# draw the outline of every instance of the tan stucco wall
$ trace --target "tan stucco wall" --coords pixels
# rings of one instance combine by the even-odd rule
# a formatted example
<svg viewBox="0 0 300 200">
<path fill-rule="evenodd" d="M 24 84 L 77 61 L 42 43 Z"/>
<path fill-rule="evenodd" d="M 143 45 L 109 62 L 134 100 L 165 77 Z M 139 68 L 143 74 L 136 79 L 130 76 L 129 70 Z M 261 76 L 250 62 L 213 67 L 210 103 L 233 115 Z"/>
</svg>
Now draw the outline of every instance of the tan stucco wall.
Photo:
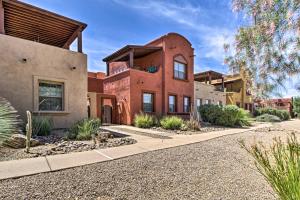
<svg viewBox="0 0 300 200">
<path fill-rule="evenodd" d="M 54 122 L 54 128 L 67 128 L 75 122 L 83 118 L 87 117 L 87 55 L 39 43 L 0 34 L 0 96 L 9 100 L 18 111 L 20 116 L 24 121 L 26 109 L 36 113 L 38 106 L 38 100 L 37 96 L 38 92 L 36 82 L 39 78 L 51 81 L 59 81 L 65 83 L 65 111 L 52 113 L 44 113 L 40 114 L 52 117 Z M 72 70 L 73 66 L 77 68 Z"/>
<path fill-rule="evenodd" d="M 218 104 L 219 101 L 222 101 L 222 105 L 226 105 L 226 93 L 218 91 L 215 91 L 215 86 L 203 83 L 196 81 L 194 81 L 194 102 L 195 108 L 197 104 L 196 103 L 197 99 L 202 99 L 204 105 L 206 99 L 210 99 L 212 104 Z"/>
</svg>

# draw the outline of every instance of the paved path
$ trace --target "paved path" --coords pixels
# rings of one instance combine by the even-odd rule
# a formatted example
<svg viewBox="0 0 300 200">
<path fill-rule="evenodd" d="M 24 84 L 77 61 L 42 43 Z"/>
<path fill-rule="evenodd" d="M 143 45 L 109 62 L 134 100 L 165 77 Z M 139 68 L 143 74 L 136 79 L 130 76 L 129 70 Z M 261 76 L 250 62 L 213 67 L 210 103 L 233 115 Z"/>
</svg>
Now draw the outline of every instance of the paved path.
<svg viewBox="0 0 300 200">
<path fill-rule="evenodd" d="M 257 126 L 249 128 L 242 128 L 230 129 L 221 131 L 209 132 L 201 134 L 189 135 L 176 135 L 172 136 L 172 139 L 157 138 L 144 135 L 118 131 L 120 133 L 129 135 L 138 141 L 136 144 L 117 147 L 104 149 L 100 149 L 89 151 L 66 154 L 27 159 L 8 161 L 0 162 L 0 179 L 12 178 L 35 174 L 44 172 L 48 172 L 85 165 L 99 162 L 103 162 L 125 157 L 150 151 L 169 148 L 184 145 L 195 143 L 212 139 L 223 136 L 235 134 L 259 128 L 270 126 L 270 124 L 261 124 Z M 140 131 L 138 128 L 130 127 L 131 130 Z M 160 133 L 156 133 L 151 131 L 152 134 L 162 134 Z"/>
</svg>

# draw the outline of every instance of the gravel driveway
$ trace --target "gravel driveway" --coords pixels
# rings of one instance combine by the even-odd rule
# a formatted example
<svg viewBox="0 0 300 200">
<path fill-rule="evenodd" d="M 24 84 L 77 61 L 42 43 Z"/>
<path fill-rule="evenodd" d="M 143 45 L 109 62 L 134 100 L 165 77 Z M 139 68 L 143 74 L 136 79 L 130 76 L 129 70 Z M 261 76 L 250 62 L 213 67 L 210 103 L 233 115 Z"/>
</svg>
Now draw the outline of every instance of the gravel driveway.
<svg viewBox="0 0 300 200">
<path fill-rule="evenodd" d="M 247 142 L 251 142 L 255 136 L 261 141 L 270 141 L 275 136 L 285 136 L 284 131 L 270 131 L 266 129 L 258 132 L 253 131 L 240 134 L 223 137 L 200 143 L 146 153 L 104 163 L 100 163 L 61 171 L 36 175 L 15 179 L 0 181 L 0 199 L 102 199 L 106 200 L 113 199 L 151 199 L 155 200 L 164 199 L 207 199 L 211 200 L 218 199 L 226 199 L 230 200 L 239 199 L 269 199 L 276 199 L 271 189 L 261 175 L 257 173 L 252 161 L 246 152 L 239 147 L 237 140 L 243 138 Z"/>
</svg>

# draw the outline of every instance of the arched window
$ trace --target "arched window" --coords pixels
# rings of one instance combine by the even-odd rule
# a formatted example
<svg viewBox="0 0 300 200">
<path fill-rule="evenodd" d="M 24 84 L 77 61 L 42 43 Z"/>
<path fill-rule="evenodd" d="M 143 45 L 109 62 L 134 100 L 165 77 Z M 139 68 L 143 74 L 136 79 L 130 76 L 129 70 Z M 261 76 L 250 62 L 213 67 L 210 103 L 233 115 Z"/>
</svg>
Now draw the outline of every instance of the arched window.
<svg viewBox="0 0 300 200">
<path fill-rule="evenodd" d="M 185 59 L 182 55 L 179 55 L 174 57 L 174 78 L 177 79 L 186 80 L 187 78 L 187 63 Z"/>
</svg>

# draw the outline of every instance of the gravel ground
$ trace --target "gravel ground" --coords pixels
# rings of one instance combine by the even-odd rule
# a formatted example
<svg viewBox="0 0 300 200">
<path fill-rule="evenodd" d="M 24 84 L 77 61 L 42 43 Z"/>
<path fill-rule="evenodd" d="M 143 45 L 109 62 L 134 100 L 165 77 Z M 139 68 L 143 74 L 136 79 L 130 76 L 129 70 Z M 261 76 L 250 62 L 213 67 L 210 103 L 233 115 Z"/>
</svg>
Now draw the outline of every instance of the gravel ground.
<svg viewBox="0 0 300 200">
<path fill-rule="evenodd" d="M 92 140 L 86 141 L 67 141 L 61 140 L 57 142 L 53 143 L 45 143 L 47 144 L 29 148 L 31 153 L 26 153 L 24 148 L 20 149 L 16 149 L 4 146 L 0 146 L 0 161 L 4 161 L 22 159 L 26 158 L 41 157 L 50 155 L 65 154 L 73 152 L 78 152 L 87 151 L 95 149 L 99 149 L 115 147 L 125 145 L 130 145 L 136 143 L 137 141 L 129 137 L 125 138 L 111 138 L 104 142 L 99 143 L 95 146 Z"/>
<path fill-rule="evenodd" d="M 216 199 L 220 200 L 257 199 L 261 200 L 265 199 L 269 200 L 276 199 L 271 189 L 261 175 L 257 173 L 251 159 L 247 153 L 239 147 L 237 140 L 243 139 L 248 143 L 252 143 L 255 137 L 260 141 L 270 142 L 273 137 L 278 136 L 286 136 L 287 131 L 283 131 L 279 129 L 262 129 L 258 131 L 250 131 L 245 133 L 223 137 L 195 144 L 151 152 L 146 153 L 108 162 L 101 163 L 54 172 L 7 180 L 0 181 L 0 199 L 103 199 L 107 200 L 114 199 L 151 199 L 155 200 L 162 199 L 207 199 L 212 200 Z"/>
</svg>

